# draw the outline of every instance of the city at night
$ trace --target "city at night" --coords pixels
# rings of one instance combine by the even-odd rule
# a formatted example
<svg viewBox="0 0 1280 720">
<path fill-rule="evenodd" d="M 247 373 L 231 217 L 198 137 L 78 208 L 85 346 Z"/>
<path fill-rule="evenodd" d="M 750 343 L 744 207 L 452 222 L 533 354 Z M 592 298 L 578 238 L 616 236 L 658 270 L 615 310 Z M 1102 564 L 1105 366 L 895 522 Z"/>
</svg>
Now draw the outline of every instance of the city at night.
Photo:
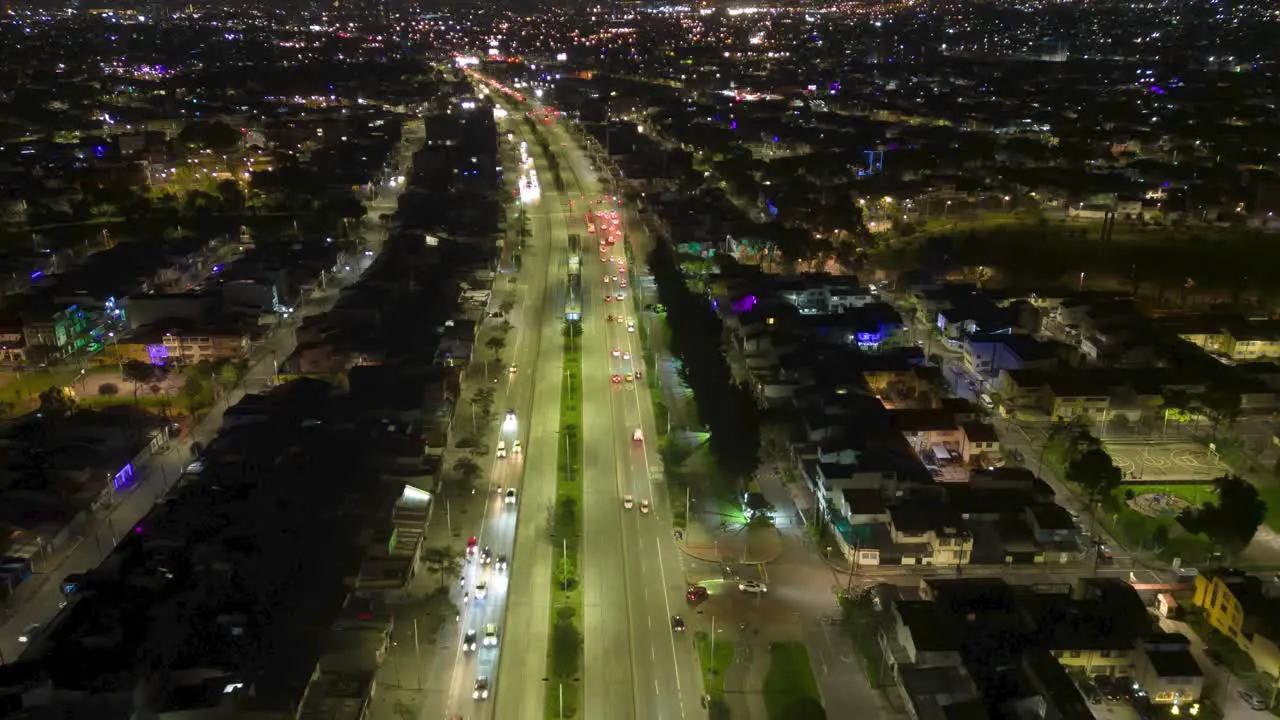
<svg viewBox="0 0 1280 720">
<path fill-rule="evenodd" d="M 309 0 L 235 5 L 117 0 L 8 1 L 0 11 L 0 719 L 73 720 L 1248 720 L 1280 713 L 1280 9 L 1267 2 L 932 0 L 568 4 Z"/>
</svg>

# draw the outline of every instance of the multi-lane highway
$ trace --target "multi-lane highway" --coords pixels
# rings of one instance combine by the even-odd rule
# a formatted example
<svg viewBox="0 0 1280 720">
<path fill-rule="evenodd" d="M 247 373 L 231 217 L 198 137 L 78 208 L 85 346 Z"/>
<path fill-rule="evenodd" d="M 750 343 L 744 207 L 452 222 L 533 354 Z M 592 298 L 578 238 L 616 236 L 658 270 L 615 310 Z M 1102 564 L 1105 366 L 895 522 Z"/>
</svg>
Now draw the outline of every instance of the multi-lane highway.
<svg viewBox="0 0 1280 720">
<path fill-rule="evenodd" d="M 583 580 L 584 584 L 584 717 L 639 718 L 701 717 L 701 677 L 692 637 L 672 631 L 671 616 L 686 613 L 684 579 L 672 531 L 651 402 L 644 379 L 643 351 L 634 328 L 641 312 L 636 290 L 642 268 L 628 266 L 624 248 L 623 209 L 607 197 L 574 139 L 562 125 L 552 125 L 545 129 L 571 191 L 578 189 L 571 231 L 583 234 L 583 326 L 582 343 L 584 474 Z M 592 209 L 594 233 L 588 233 L 586 210 Z"/>
<path fill-rule="evenodd" d="M 490 496 L 476 533 L 478 546 L 511 557 L 505 574 L 488 565 L 469 564 L 458 592 L 474 592 L 477 582 L 486 582 L 486 598 L 468 600 L 457 628 L 459 641 L 472 629 L 481 647 L 469 652 L 461 642 L 451 645 L 445 707 L 426 702 L 421 718 L 443 710 L 445 716 L 542 719 L 548 691 L 546 666 L 552 597 L 550 582 L 555 549 L 547 538 L 555 491 L 560 396 L 563 379 L 562 333 L 567 282 L 569 234 L 581 236 L 584 486 L 582 571 L 584 607 L 583 717 L 646 718 L 703 717 L 701 676 L 692 637 L 672 632 L 671 616 L 686 613 L 684 579 L 672 533 L 651 404 L 643 378 L 643 353 L 631 322 L 639 318 L 636 269 L 626 266 L 619 207 L 608 199 L 610 214 L 597 220 L 595 233 L 587 232 L 586 210 L 606 200 L 591 167 L 567 131 L 553 122 L 540 126 L 562 171 L 565 191 L 559 192 L 521 109 L 514 107 L 502 131 L 525 141 L 535 169 L 541 170 L 540 194 L 526 207 L 532 235 L 522 253 L 522 270 L 510 277 L 517 302 L 510 319 L 514 327 L 506 362 L 516 362 L 517 372 L 502 376 L 494 407 L 515 410 L 515 423 L 500 430 L 507 458 L 492 457 L 487 490 Z M 473 698 L 476 677 L 490 678 L 490 698 Z M 483 647 L 484 627 L 491 623 L 497 626 L 497 647 Z M 499 488 L 516 487 L 519 502 L 509 506 Z M 607 233 L 616 233 L 617 243 L 599 245 Z M 524 447 L 518 456 L 511 451 L 518 438 Z"/>
</svg>

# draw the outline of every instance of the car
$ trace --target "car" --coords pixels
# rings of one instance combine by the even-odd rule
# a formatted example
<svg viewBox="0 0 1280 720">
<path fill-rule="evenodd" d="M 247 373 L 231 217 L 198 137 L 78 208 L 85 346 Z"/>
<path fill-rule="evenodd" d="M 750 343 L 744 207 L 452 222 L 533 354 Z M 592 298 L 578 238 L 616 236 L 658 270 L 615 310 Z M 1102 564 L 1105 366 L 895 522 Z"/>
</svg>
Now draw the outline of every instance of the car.
<svg viewBox="0 0 1280 720">
<path fill-rule="evenodd" d="M 629 372 L 627 373 L 626 373 L 624 377 L 626 382 L 632 382 L 634 379 L 633 373 Z"/>
<path fill-rule="evenodd" d="M 1131 677 L 1122 675 L 1115 676 L 1115 692 L 1117 699 L 1124 700 L 1128 700 L 1132 699 L 1135 693 L 1135 683 Z"/>
<path fill-rule="evenodd" d="M 640 500 L 640 512 L 643 514 L 649 514 L 650 510 L 650 504 L 648 500 Z"/>
<path fill-rule="evenodd" d="M 637 380 L 641 379 L 642 377 L 642 372 L 639 368 L 634 370 L 634 375 Z"/>
<path fill-rule="evenodd" d="M 691 585 L 686 591 L 685 597 L 688 602 L 696 602 L 708 599 L 709 597 L 709 591 L 704 585 Z"/>
<path fill-rule="evenodd" d="M 476 678 L 473 687 L 472 699 L 481 700 L 488 699 L 490 691 L 490 683 L 488 678 L 482 675 Z"/>
<path fill-rule="evenodd" d="M 1263 711 L 1268 709 L 1268 704 L 1261 694 L 1247 689 L 1240 689 L 1237 694 L 1244 703 L 1253 710 L 1258 711 Z"/>
<path fill-rule="evenodd" d="M 622 359 L 625 361 L 630 361 L 631 359 L 631 354 L 628 352 L 623 352 L 622 355 Z"/>
<path fill-rule="evenodd" d="M 622 353 L 620 349 L 616 348 L 611 351 L 611 355 L 614 357 L 620 357 Z"/>
<path fill-rule="evenodd" d="M 1107 699 L 1116 699 L 1118 696 L 1115 691 L 1115 682 L 1111 676 L 1099 674 L 1093 677 L 1093 683 L 1100 695 Z"/>
<path fill-rule="evenodd" d="M 607 303 L 611 302 L 613 298 L 611 295 L 606 294 L 605 296 L 604 294 L 604 302 Z"/>
<path fill-rule="evenodd" d="M 627 329 L 629 333 L 633 333 L 636 331 L 636 327 L 634 323 L 635 322 L 628 322 L 627 325 Z"/>
<path fill-rule="evenodd" d="M 624 495 L 623 501 L 624 509 L 632 509 L 634 505 L 634 497 L 630 494 L 626 494 L 628 495 Z"/>
<path fill-rule="evenodd" d="M 602 280 L 606 283 L 607 283 L 611 282 L 612 278 L 612 277 L 608 275 L 604 275 Z"/>
<path fill-rule="evenodd" d="M 641 429 L 638 428 L 633 431 L 633 441 L 638 442 L 643 442 L 643 434 Z"/>
<path fill-rule="evenodd" d="M 522 448 L 521 441 L 515 440 L 512 446 L 512 453 L 517 455 L 521 453 Z"/>
<path fill-rule="evenodd" d="M 500 554 L 497 559 L 494 565 L 495 569 L 500 572 L 508 570 L 509 562 L 506 554 Z"/>
<path fill-rule="evenodd" d="M 486 565 L 490 563 L 493 556 L 490 548 L 487 546 L 480 552 L 480 562 L 482 565 Z"/>
<path fill-rule="evenodd" d="M 465 632 L 462 642 L 462 648 L 464 652 L 469 652 L 477 649 L 477 633 L 474 629 L 470 629 Z"/>
<path fill-rule="evenodd" d="M 507 447 L 505 441 L 499 441 L 496 452 L 496 458 L 507 458 Z"/>
<path fill-rule="evenodd" d="M 623 301 L 625 298 L 625 294 L 621 292 L 617 292 L 614 297 L 619 301 Z"/>
<path fill-rule="evenodd" d="M 612 377 L 612 382 L 615 383 L 620 383 L 622 380 L 620 375 L 615 373 Z"/>
<path fill-rule="evenodd" d="M 1086 698 L 1090 704 L 1097 705 L 1101 705 L 1104 699 L 1100 691 L 1093 684 L 1083 681 L 1080 687 L 1082 693 Z"/>
<path fill-rule="evenodd" d="M 687 628 L 686 624 L 682 617 L 678 615 L 672 616 L 671 622 L 672 630 L 675 632 L 684 632 Z"/>
<path fill-rule="evenodd" d="M 487 594 L 487 583 L 483 581 L 476 584 L 475 589 L 475 595 L 476 599 L 480 600 L 485 598 Z"/>
<path fill-rule="evenodd" d="M 1114 558 L 1113 554 L 1109 546 L 1100 543 L 1097 548 L 1096 556 L 1099 561 L 1103 563 L 1109 563 L 1113 562 Z"/>
<path fill-rule="evenodd" d="M 625 289 L 627 288 L 627 283 L 625 279 L 619 279 L 618 283 L 620 288 Z"/>
<path fill-rule="evenodd" d="M 611 315 L 607 315 L 606 320 L 607 323 L 611 323 L 614 322 L 614 316 L 610 314 Z"/>
<path fill-rule="evenodd" d="M 483 643 L 484 647 L 495 647 L 498 643 L 498 635 L 495 623 L 490 623 L 485 626 L 484 632 Z"/>
<path fill-rule="evenodd" d="M 513 362 L 509 367 L 509 373 L 514 375 L 517 371 L 517 365 Z"/>
<path fill-rule="evenodd" d="M 474 556 L 476 552 L 478 539 L 474 536 L 471 536 L 468 541 L 466 552 L 467 556 Z"/>
<path fill-rule="evenodd" d="M 18 636 L 19 643 L 30 643 L 36 638 L 41 626 L 38 624 L 30 624 L 24 628 Z"/>
<path fill-rule="evenodd" d="M 505 504 L 510 505 L 515 505 L 517 501 L 517 492 L 514 488 L 510 488 L 506 490 L 505 499 Z"/>
<path fill-rule="evenodd" d="M 514 409 L 509 409 L 506 414 L 505 421 L 509 423 L 514 423 L 517 419 L 516 413 Z"/>
<path fill-rule="evenodd" d="M 755 594 L 763 593 L 767 592 L 767 587 L 761 582 L 753 580 L 748 580 L 744 581 L 740 581 L 738 586 L 740 591 Z"/>
</svg>

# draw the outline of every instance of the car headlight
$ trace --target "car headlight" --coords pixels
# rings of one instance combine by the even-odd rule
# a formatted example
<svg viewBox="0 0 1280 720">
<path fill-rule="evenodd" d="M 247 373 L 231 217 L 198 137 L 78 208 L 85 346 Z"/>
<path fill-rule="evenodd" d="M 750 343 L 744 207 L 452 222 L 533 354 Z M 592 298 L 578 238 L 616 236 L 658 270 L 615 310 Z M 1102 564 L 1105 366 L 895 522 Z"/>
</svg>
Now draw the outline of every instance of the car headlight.
<svg viewBox="0 0 1280 720">
<path fill-rule="evenodd" d="M 479 699 L 480 697 L 480 692 L 478 691 L 473 691 L 473 699 Z"/>
</svg>

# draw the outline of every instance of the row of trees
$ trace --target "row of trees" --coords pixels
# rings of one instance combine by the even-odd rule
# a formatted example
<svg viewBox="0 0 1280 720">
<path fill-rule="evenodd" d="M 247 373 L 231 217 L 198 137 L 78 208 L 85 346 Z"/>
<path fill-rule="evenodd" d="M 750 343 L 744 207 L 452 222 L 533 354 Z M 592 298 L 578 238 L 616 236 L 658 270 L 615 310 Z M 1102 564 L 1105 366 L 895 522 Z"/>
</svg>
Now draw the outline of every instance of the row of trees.
<svg viewBox="0 0 1280 720">
<path fill-rule="evenodd" d="M 706 299 L 690 291 L 672 249 L 666 243 L 657 243 L 648 260 L 671 331 L 671 351 L 679 364 L 681 377 L 693 392 L 699 417 L 710 431 L 710 448 L 724 480 L 737 481 L 755 472 L 759 462 L 760 430 L 757 409 L 749 388 L 735 382 L 721 347 L 722 323 Z"/>
</svg>

